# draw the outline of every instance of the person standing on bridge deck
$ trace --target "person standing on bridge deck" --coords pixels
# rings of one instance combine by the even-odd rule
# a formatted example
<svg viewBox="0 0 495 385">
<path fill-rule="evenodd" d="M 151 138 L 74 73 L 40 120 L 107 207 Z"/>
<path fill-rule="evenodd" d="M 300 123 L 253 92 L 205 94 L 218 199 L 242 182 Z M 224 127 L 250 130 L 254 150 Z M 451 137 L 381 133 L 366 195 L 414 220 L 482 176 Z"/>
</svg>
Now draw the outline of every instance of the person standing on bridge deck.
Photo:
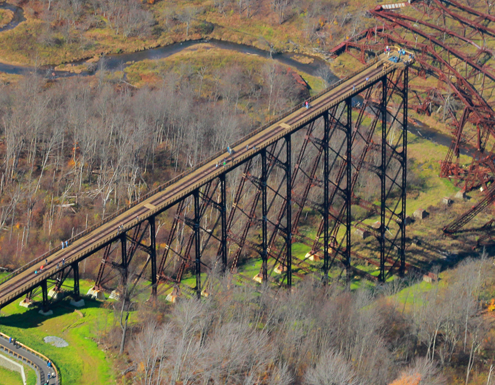
<svg viewBox="0 0 495 385">
<path fill-rule="evenodd" d="M 67 249 L 68 245 L 68 241 L 65 241 L 65 246 Z"/>
<path fill-rule="evenodd" d="M 309 109 L 309 102 L 307 101 L 306 100 L 305 105 L 306 109 Z"/>
<path fill-rule="evenodd" d="M 62 240 L 61 245 L 62 250 L 64 247 L 64 243 Z"/>
<path fill-rule="evenodd" d="M 369 81 L 369 77 L 366 77 L 366 81 L 365 79 L 366 83 Z"/>
<path fill-rule="evenodd" d="M 63 258 L 62 261 L 62 266 L 66 265 L 65 264 L 65 258 Z"/>
</svg>

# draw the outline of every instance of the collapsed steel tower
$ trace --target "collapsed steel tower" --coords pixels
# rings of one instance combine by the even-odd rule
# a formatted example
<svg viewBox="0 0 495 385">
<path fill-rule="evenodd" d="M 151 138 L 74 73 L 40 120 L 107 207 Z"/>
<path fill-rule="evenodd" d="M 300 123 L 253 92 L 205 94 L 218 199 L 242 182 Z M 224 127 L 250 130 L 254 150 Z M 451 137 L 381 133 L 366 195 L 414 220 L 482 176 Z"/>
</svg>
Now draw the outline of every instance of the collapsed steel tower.
<svg viewBox="0 0 495 385">
<path fill-rule="evenodd" d="M 465 192 L 482 186 L 485 195 L 474 207 L 444 227 L 444 233 L 450 235 L 474 232 L 482 234 L 478 241 L 478 245 L 491 236 L 493 220 L 468 226 L 478 214 L 487 208 L 495 199 L 495 189 L 490 185 L 495 176 L 494 130 L 495 114 L 492 108 L 495 83 L 495 71 L 492 67 L 492 58 L 495 52 L 487 38 L 493 39 L 495 35 L 495 17 L 485 12 L 479 7 L 475 9 L 452 0 L 431 0 L 378 6 L 369 12 L 381 25 L 364 31 L 334 48 L 332 54 L 347 52 L 363 62 L 381 52 L 387 46 L 399 46 L 414 54 L 415 62 L 411 70 L 410 107 L 419 113 L 430 115 L 434 109 L 443 109 L 452 129 L 453 139 L 445 159 L 442 163 L 440 176 L 454 180 Z M 470 165 L 460 165 L 459 158 L 461 149 L 468 149 L 474 156 Z"/>
</svg>

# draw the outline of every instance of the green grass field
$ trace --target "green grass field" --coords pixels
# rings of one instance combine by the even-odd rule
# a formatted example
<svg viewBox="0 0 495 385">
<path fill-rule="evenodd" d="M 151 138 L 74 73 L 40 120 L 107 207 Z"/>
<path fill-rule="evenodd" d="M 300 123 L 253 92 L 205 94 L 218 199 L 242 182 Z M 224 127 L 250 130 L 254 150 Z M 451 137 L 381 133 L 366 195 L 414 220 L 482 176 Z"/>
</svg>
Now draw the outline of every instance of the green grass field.
<svg viewBox="0 0 495 385">
<path fill-rule="evenodd" d="M 112 370 L 113 357 L 104 352 L 98 344 L 101 336 L 113 326 L 114 315 L 112 310 L 103 307 L 101 302 L 85 299 L 86 306 L 77 310 L 69 304 L 69 299 L 67 298 L 51 306 L 53 316 L 46 317 L 38 314 L 38 308 L 26 309 L 19 306 L 17 301 L 2 309 L 3 316 L 0 320 L 0 331 L 16 339 L 52 359 L 59 370 L 64 384 L 111 384 L 116 382 Z M 43 338 L 47 336 L 56 336 L 62 338 L 69 343 L 68 347 L 58 348 L 44 342 Z M 89 288 L 92 283 L 81 281 L 81 290 Z"/>
<path fill-rule="evenodd" d="M 1 366 L 0 367 L 0 385 L 23 385 L 22 378 L 21 374 L 15 371 L 10 370 Z M 37 385 L 37 376 L 35 371 L 29 366 L 5 354 L 5 356 L 23 365 L 26 378 L 26 385 Z"/>
<path fill-rule="evenodd" d="M 7 368 L 0 367 L 0 385 L 23 385 L 23 383 L 22 378 L 20 373 L 6 369 Z"/>
</svg>

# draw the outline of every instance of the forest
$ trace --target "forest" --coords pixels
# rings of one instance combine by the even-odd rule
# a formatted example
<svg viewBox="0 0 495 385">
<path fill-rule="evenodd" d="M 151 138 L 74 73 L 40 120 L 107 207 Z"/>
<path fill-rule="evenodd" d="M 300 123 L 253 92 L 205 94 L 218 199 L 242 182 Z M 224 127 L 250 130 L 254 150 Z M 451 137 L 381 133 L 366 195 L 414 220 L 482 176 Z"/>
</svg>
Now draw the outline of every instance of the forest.
<svg viewBox="0 0 495 385">
<path fill-rule="evenodd" d="M 160 0 L 11 0 L 23 10 L 25 20 L 13 29 L 0 32 L 0 62 L 31 66 L 31 74 L 0 73 L 0 267 L 9 273 L 105 218 L 241 138 L 285 110 L 300 104 L 332 82 L 333 74 L 346 75 L 362 63 L 347 53 L 331 60 L 312 76 L 273 59 L 278 52 L 295 53 L 302 64 L 324 58 L 331 47 L 365 28 L 379 25 L 365 12 L 377 2 L 321 0 L 218 0 L 195 2 Z M 415 269 L 382 283 L 358 281 L 350 288 L 337 279 L 324 286 L 320 273 L 304 276 L 290 291 L 278 285 L 265 285 L 213 268 L 207 271 L 205 294 L 199 300 L 185 289 L 174 304 L 162 297 L 152 306 L 142 292 L 105 301 L 86 299 L 88 306 L 74 312 L 66 299 L 55 305 L 56 316 L 46 320 L 33 311 L 24 314 L 16 302 L 1 310 L 0 328 L 51 356 L 68 383 L 92 384 L 87 371 L 98 371 L 98 383 L 157 385 L 167 384 L 324 385 L 495 385 L 495 269 L 492 248 L 473 251 L 471 245 L 439 235 L 444 222 L 471 205 L 477 191 L 452 208 L 440 206 L 440 200 L 460 190 L 449 181 L 438 181 L 439 167 L 448 147 L 410 133 L 407 185 L 409 212 L 424 206 L 432 213 L 431 218 L 408 225 L 408 263 L 431 270 L 436 278 L 431 283 Z M 135 52 L 206 37 L 264 49 L 267 57 L 229 52 L 206 45 L 163 59 L 123 63 L 115 70 L 107 69 L 105 55 Z M 376 204 L 379 179 L 367 169 L 358 179 L 356 192 L 371 204 Z M 447 104 L 456 104 L 449 98 L 429 116 L 410 113 L 445 133 L 450 133 Z M 312 237 L 320 217 L 316 207 L 322 191 L 312 186 L 313 208 L 304 212 L 301 228 Z M 101 261 L 100 254 L 85 261 L 81 274 L 85 292 L 93 285 Z M 69 340 L 72 350 L 63 351 L 42 345 L 49 329 Z M 161 252 L 173 214 L 158 218 L 157 243 Z M 353 207 L 353 220 L 365 220 L 365 209 Z M 251 250 L 240 255 L 244 267 L 254 260 Z M 294 135 L 295 148 L 301 145 L 305 131 Z M 378 166 L 378 156 L 368 157 L 368 167 Z M 232 180 L 239 180 L 242 170 L 232 171 Z M 228 203 L 231 207 L 235 190 L 228 190 Z M 203 260 L 214 267 L 213 252 Z M 361 242 L 369 257 L 371 243 Z M 371 119 L 367 115 L 362 126 L 369 127 Z M 93 356 L 94 361 L 84 361 L 84 355 Z M 311 159 L 300 162 L 306 168 Z"/>
<path fill-rule="evenodd" d="M 259 290 L 248 285 L 240 286 L 233 283 L 232 276 L 212 275 L 210 281 L 211 295 L 203 300 L 185 299 L 168 311 L 151 316 L 147 310 L 140 310 L 139 321 L 128 349 L 130 362 L 120 364 L 130 384 L 275 384 L 279 385 L 302 384 L 314 385 L 343 384 L 437 385 L 448 384 L 493 384 L 493 359 L 495 352 L 494 318 L 482 311 L 481 300 L 489 296 L 495 282 L 495 266 L 484 254 L 473 260 L 466 260 L 456 269 L 448 272 L 443 281 L 432 284 L 428 289 L 413 276 L 370 290 L 345 291 L 339 286 L 323 287 L 319 281 L 308 279 L 291 292 L 271 289 Z M 120 343 L 119 328 L 108 334 L 107 344 Z"/>
<path fill-rule="evenodd" d="M 283 67 L 271 62 L 257 71 L 245 72 L 242 68 L 233 66 L 224 71 L 218 71 L 209 80 L 184 65 L 177 73 L 171 72 L 156 86 L 137 89 L 125 84 L 115 84 L 104 79 L 102 74 L 92 84 L 83 79 L 71 79 L 61 82 L 50 82 L 38 76 L 29 76 L 16 84 L 3 86 L 0 99 L 1 133 L 0 152 L 2 156 L 0 187 L 1 200 L 0 213 L 0 263 L 4 266 L 15 268 L 104 218 L 111 213 L 188 168 L 247 133 L 268 115 L 286 108 L 309 92 L 295 83 Z"/>
</svg>

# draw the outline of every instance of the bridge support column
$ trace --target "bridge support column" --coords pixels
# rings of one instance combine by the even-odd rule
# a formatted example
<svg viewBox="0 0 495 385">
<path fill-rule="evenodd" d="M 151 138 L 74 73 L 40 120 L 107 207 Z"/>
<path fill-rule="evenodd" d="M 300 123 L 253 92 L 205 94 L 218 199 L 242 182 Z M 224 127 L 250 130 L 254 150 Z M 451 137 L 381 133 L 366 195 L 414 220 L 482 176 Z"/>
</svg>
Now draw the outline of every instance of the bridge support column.
<svg viewBox="0 0 495 385">
<path fill-rule="evenodd" d="M 127 234 L 123 233 L 120 239 L 121 241 L 121 258 L 122 274 L 123 286 L 127 285 L 128 273 L 127 249 L 127 240 L 126 235 Z"/>
<path fill-rule="evenodd" d="M 386 181 L 387 159 L 387 112 L 386 108 L 387 102 L 387 80 L 385 76 L 382 81 L 382 100 L 380 105 L 382 121 L 381 165 L 380 168 L 381 190 L 380 221 L 381 225 L 379 231 L 380 256 L 379 279 L 382 283 L 385 281 L 385 261 L 386 257 L 385 232 L 386 224 L 385 226 L 386 218 Z"/>
<path fill-rule="evenodd" d="M 79 300 L 80 296 L 80 287 L 79 282 L 80 284 L 79 269 L 79 264 L 76 260 L 76 262 L 73 262 L 71 265 L 73 271 L 74 279 L 74 300 Z"/>
<path fill-rule="evenodd" d="M 227 269 L 228 258 L 227 245 L 227 214 L 226 201 L 227 203 L 226 194 L 226 178 L 225 174 L 220 174 L 221 194 L 220 212 L 221 218 L 221 248 L 222 268 L 222 272 L 225 273 Z"/>
<path fill-rule="evenodd" d="M 352 99 L 348 98 L 346 101 L 347 116 L 346 131 L 346 188 L 345 192 L 346 198 L 346 226 L 345 241 L 346 245 L 345 254 L 345 260 L 344 262 L 346 270 L 346 284 L 348 288 L 350 288 L 351 270 L 351 219 L 352 197 L 352 136 L 353 132 L 352 121 Z"/>
<path fill-rule="evenodd" d="M 156 249 L 156 229 L 155 216 L 149 218 L 150 232 L 150 252 L 151 272 L 151 276 L 152 294 L 151 292 L 152 299 L 155 303 L 157 296 L 157 272 Z"/>
<path fill-rule="evenodd" d="M 48 310 L 48 294 L 47 285 L 47 281 L 46 279 L 41 282 L 42 296 L 42 311 L 46 313 Z"/>
<path fill-rule="evenodd" d="M 262 193 L 262 256 L 262 282 L 265 286 L 268 281 L 268 270 L 267 266 L 268 254 L 267 243 L 268 243 L 267 220 L 268 211 L 267 206 L 267 179 L 268 177 L 266 149 L 261 152 L 262 165 L 261 185 Z"/>
<path fill-rule="evenodd" d="M 201 255 L 200 222 L 200 203 L 199 190 L 195 190 L 194 195 L 194 205 L 195 217 L 194 221 L 195 243 L 195 262 L 196 284 L 196 290 L 197 298 L 200 299 L 201 297 Z"/>
<path fill-rule="evenodd" d="M 406 67 L 404 71 L 404 75 L 403 110 L 402 112 L 403 116 L 403 128 L 402 132 L 403 138 L 403 146 L 401 155 L 402 171 L 402 200 L 401 221 L 400 226 L 401 238 L 400 261 L 399 276 L 403 277 L 405 273 L 405 249 L 406 227 L 406 202 L 407 170 L 407 138 L 408 108 L 408 75 L 409 67 Z"/>
<path fill-rule="evenodd" d="M 285 137 L 286 151 L 286 257 L 287 279 L 287 285 L 290 289 L 292 285 L 292 217 L 292 201 L 292 189 L 291 148 L 291 136 L 289 135 Z"/>
<path fill-rule="evenodd" d="M 323 115 L 324 123 L 324 136 L 323 140 L 324 160 L 324 175 L 323 180 L 324 195 L 323 202 L 323 213 L 324 251 L 323 278 L 323 284 L 328 285 L 329 262 L 330 258 L 329 257 L 329 201 L 329 137 L 330 133 L 329 114 L 327 110 Z"/>
</svg>

